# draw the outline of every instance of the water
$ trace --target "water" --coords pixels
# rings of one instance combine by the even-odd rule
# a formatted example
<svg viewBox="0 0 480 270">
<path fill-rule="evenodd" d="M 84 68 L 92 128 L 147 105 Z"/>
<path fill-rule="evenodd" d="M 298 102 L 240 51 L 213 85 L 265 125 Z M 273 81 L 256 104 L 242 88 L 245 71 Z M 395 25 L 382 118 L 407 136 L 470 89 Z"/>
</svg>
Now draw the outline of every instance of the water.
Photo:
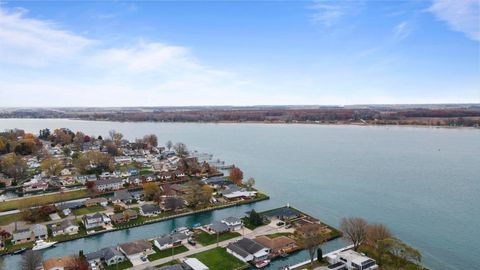
<svg viewBox="0 0 480 270">
<path fill-rule="evenodd" d="M 114 129 L 121 132 L 130 140 L 148 133 L 156 133 L 160 143 L 168 140 L 184 142 L 192 149 L 211 153 L 229 163 L 234 163 L 244 171 L 245 177 L 255 177 L 258 188 L 271 194 L 271 200 L 253 205 L 259 210 L 290 204 L 311 214 L 336 227 L 343 216 L 361 216 L 372 222 L 381 222 L 389 226 L 398 237 L 420 250 L 424 257 L 424 265 L 432 269 L 467 269 L 479 263 L 477 248 L 475 244 L 480 238 L 480 216 L 478 212 L 480 201 L 480 130 L 466 129 L 447 129 L 404 127 L 377 127 L 301 125 L 237 124 L 125 123 L 80 121 L 51 119 L 46 120 L 10 119 L 0 121 L 0 130 L 15 127 L 34 132 L 46 127 L 50 128 L 67 127 L 75 131 L 79 130 L 91 135 L 107 136 L 109 130 Z M 81 249 L 89 251 L 120 242 L 149 237 L 164 233 L 177 226 L 208 222 L 226 215 L 241 215 L 252 206 L 242 206 L 213 213 L 179 219 L 62 244 L 55 248 L 45 251 L 45 257 L 69 255 Z M 306 253 L 300 253 L 284 262 L 277 262 L 276 266 L 296 262 L 307 257 Z M 4 263 L 12 270 L 18 262 L 18 256 L 7 256 Z M 341 241 L 335 241 L 326 249 L 331 249 L 342 245 Z"/>
</svg>

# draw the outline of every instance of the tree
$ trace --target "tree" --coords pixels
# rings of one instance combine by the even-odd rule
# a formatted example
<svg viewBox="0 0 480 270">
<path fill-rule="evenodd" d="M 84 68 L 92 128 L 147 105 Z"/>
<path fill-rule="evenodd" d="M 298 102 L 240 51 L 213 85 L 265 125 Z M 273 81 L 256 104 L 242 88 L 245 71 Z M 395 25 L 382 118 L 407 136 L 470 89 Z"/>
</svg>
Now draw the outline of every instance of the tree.
<svg viewBox="0 0 480 270">
<path fill-rule="evenodd" d="M 173 146 L 173 144 L 170 140 L 166 142 L 166 146 L 168 150 L 169 152 L 170 150 Z"/>
<path fill-rule="evenodd" d="M 144 184 L 143 183 L 143 187 L 145 198 L 148 200 L 153 200 L 161 194 L 161 191 L 159 186 L 154 182 L 148 182 Z"/>
<path fill-rule="evenodd" d="M 242 182 L 243 176 L 243 172 L 237 167 L 232 167 L 234 168 L 230 169 L 229 176 L 230 180 L 234 183 L 238 185 L 240 185 Z"/>
<path fill-rule="evenodd" d="M 297 241 L 301 247 L 309 253 L 311 266 L 313 267 L 314 256 L 316 251 L 321 244 L 325 241 L 325 238 L 321 232 L 317 224 L 305 224 L 303 227 L 303 233 L 296 233 Z"/>
<path fill-rule="evenodd" d="M 35 270 L 42 266 L 42 260 L 43 260 L 41 252 L 37 251 L 28 250 L 22 255 L 21 264 L 21 269 L 24 270 Z"/>
<path fill-rule="evenodd" d="M 145 135 L 143 138 L 144 142 L 151 146 L 152 147 L 156 147 L 158 144 L 158 139 L 156 135 L 154 134 L 148 134 L 150 135 Z"/>
<path fill-rule="evenodd" d="M 87 181 L 85 184 L 86 188 L 91 192 L 95 191 L 95 189 L 96 185 L 94 181 Z"/>
<path fill-rule="evenodd" d="M 317 251 L 317 261 L 319 262 L 323 262 L 323 253 L 321 248 L 318 248 Z"/>
<path fill-rule="evenodd" d="M 58 159 L 57 158 L 49 157 L 48 157 L 41 162 L 41 166 L 40 166 L 43 172 L 44 171 L 47 175 L 48 176 L 58 176 L 64 167 L 63 163 Z"/>
<path fill-rule="evenodd" d="M 118 146 L 120 145 L 121 141 L 123 138 L 123 134 L 114 130 L 110 130 L 109 133 L 110 139 Z"/>
<path fill-rule="evenodd" d="M 393 237 L 391 238 L 387 238 L 380 241 L 379 245 L 383 246 L 383 249 L 391 253 L 395 258 L 395 265 L 398 266 L 403 265 L 402 260 L 410 261 L 416 263 L 421 263 L 422 256 L 420 252 L 399 240 L 399 239 Z"/>
<path fill-rule="evenodd" d="M 89 152 L 81 153 L 77 159 L 73 160 L 74 165 L 79 172 L 83 174 L 88 173 L 94 173 L 99 174 L 104 171 L 113 171 L 114 167 L 114 161 L 112 157 L 108 154 L 97 151 L 87 151 Z"/>
<path fill-rule="evenodd" d="M 180 142 L 173 146 L 176 155 L 183 159 L 187 157 L 188 155 L 188 150 L 185 144 Z"/>
<path fill-rule="evenodd" d="M 391 238 L 393 236 L 389 229 L 384 225 L 382 224 L 369 224 L 367 227 L 366 242 L 370 245 L 377 247 L 378 242 L 387 238 Z"/>
<path fill-rule="evenodd" d="M 200 180 L 196 179 L 192 179 L 189 183 L 187 190 L 186 199 L 190 206 L 194 206 L 195 207 L 204 205 L 208 203 L 210 199 L 208 196 L 209 194 L 203 190 L 203 184 Z"/>
<path fill-rule="evenodd" d="M 354 250 L 357 250 L 360 245 L 365 241 L 367 233 L 367 229 L 368 223 L 364 219 L 360 218 L 342 218 L 340 226 L 340 229 L 343 231 L 345 239 L 350 242 L 354 245 Z"/>
<path fill-rule="evenodd" d="M 0 167 L 3 173 L 15 179 L 16 180 L 23 178 L 26 174 L 28 168 L 26 162 L 19 156 L 14 153 L 10 153 L 5 155 L 4 155 L 0 162 Z"/>
<path fill-rule="evenodd" d="M 255 179 L 251 177 L 246 181 L 245 185 L 246 185 L 248 189 L 252 189 L 255 184 Z"/>
<path fill-rule="evenodd" d="M 67 266 L 65 269 L 78 270 L 86 270 L 90 269 L 89 265 L 84 256 L 83 257 L 79 255 L 77 256 L 72 256 L 72 257 Z M 83 256 L 83 253 L 82 254 Z"/>
<path fill-rule="evenodd" d="M 254 226 L 256 226 L 254 227 L 263 225 L 263 217 L 253 209 L 252 210 L 249 215 L 249 221 L 250 225 Z"/>
<path fill-rule="evenodd" d="M 208 185 L 203 185 L 202 188 L 202 190 L 204 197 L 210 201 L 212 199 L 213 195 L 213 188 Z"/>
</svg>

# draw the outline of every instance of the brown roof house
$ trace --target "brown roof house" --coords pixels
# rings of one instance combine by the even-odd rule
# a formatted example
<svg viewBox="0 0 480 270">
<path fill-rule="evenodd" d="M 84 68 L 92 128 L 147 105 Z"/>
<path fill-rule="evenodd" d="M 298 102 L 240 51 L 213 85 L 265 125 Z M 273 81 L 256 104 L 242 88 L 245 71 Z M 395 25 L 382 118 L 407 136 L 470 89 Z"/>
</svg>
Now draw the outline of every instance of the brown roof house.
<svg viewBox="0 0 480 270">
<path fill-rule="evenodd" d="M 119 245 L 118 248 L 130 261 L 140 260 L 141 258 L 151 254 L 154 253 L 152 244 L 149 242 L 145 240 L 139 240 L 131 242 L 125 243 Z"/>
<path fill-rule="evenodd" d="M 289 238 L 290 237 L 283 236 L 272 238 L 270 238 L 266 236 L 259 236 L 254 239 L 254 240 L 264 246 L 270 249 L 273 256 L 278 255 L 284 253 L 288 253 L 296 249 L 297 248 L 296 243 L 293 239 Z"/>
</svg>

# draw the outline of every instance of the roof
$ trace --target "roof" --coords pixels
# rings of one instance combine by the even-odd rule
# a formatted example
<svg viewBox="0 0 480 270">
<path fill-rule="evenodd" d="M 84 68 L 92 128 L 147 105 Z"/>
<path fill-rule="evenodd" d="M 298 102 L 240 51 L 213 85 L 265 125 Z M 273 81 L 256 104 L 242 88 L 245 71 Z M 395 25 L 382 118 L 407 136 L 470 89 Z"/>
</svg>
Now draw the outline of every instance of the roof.
<svg viewBox="0 0 480 270">
<path fill-rule="evenodd" d="M 246 238 L 243 238 L 232 244 L 238 247 L 251 254 L 254 254 L 261 250 L 265 248 L 264 246 L 250 239 Z"/>
<path fill-rule="evenodd" d="M 194 270 L 208 270 L 209 268 L 200 261 L 198 259 L 194 258 L 189 258 L 184 261 L 185 265 L 186 264 Z"/>
<path fill-rule="evenodd" d="M 114 195 L 112 199 L 113 200 L 127 201 L 132 199 L 133 197 L 129 191 L 125 190 L 121 190 L 114 192 Z"/>
<path fill-rule="evenodd" d="M 14 241 L 26 239 L 31 237 L 32 233 L 29 229 L 24 229 L 20 230 L 17 230 L 17 231 L 13 233 L 13 239 Z"/>
<path fill-rule="evenodd" d="M 229 231 L 229 227 L 224 223 L 217 221 L 215 221 L 209 226 L 214 232 L 219 233 L 220 233 L 224 232 Z"/>
<path fill-rule="evenodd" d="M 218 177 L 213 177 L 202 180 L 205 184 L 214 185 L 229 185 L 233 182 L 221 176 L 216 176 Z"/>
<path fill-rule="evenodd" d="M 66 267 L 74 265 L 76 262 L 75 263 L 75 258 L 71 256 L 66 256 L 68 257 L 54 258 L 50 258 L 44 261 L 43 264 L 43 268 L 46 270 L 63 267 L 65 268 Z"/>
<path fill-rule="evenodd" d="M 254 239 L 257 243 L 258 243 L 262 245 L 271 249 L 278 249 L 291 245 L 295 244 L 295 241 L 289 237 L 283 236 L 273 238 L 273 239 L 266 236 L 259 236 Z"/>
<path fill-rule="evenodd" d="M 60 231 L 65 229 L 66 228 L 70 227 L 68 226 L 73 226 L 80 227 L 72 220 L 70 219 L 66 219 L 61 222 L 57 224 L 55 225 L 57 226 L 52 226 L 51 229 L 54 232 Z"/>
<path fill-rule="evenodd" d="M 364 255 L 354 251 L 355 250 L 344 250 L 346 251 L 339 252 L 338 255 L 339 256 L 344 258 L 358 265 L 363 265 L 370 262 L 374 262 L 374 260 Z"/>
<path fill-rule="evenodd" d="M 244 258 L 249 257 L 247 256 L 251 255 L 251 254 L 240 247 L 234 243 L 229 243 L 226 247 L 240 256 Z"/>
<path fill-rule="evenodd" d="M 159 205 L 153 204 L 143 204 L 141 207 L 142 212 L 144 213 L 148 213 L 159 212 L 161 210 Z"/>
<path fill-rule="evenodd" d="M 116 184 L 123 183 L 123 180 L 119 178 L 116 178 L 112 179 L 103 179 L 96 181 L 96 185 L 99 186 L 103 185 Z"/>
<path fill-rule="evenodd" d="M 242 222 L 241 219 L 236 217 L 230 216 L 231 217 L 224 218 L 222 221 L 229 224 L 237 223 L 241 223 Z"/>
<path fill-rule="evenodd" d="M 93 252 L 85 254 L 87 261 L 104 259 L 107 260 L 111 259 L 113 257 L 117 256 L 124 257 L 124 255 L 114 247 L 107 247 L 100 250 Z"/>
<path fill-rule="evenodd" d="M 275 209 L 262 213 L 263 215 L 271 218 L 272 217 L 294 217 L 298 216 L 302 214 L 301 212 L 293 208 L 289 207 L 283 207 Z"/>
<path fill-rule="evenodd" d="M 123 251 L 126 255 L 132 255 L 144 252 L 144 251 L 152 248 L 152 244 L 149 242 L 145 240 L 139 240 L 135 241 L 121 244 L 119 246 Z"/>
<path fill-rule="evenodd" d="M 96 198 L 92 198 L 85 201 L 84 204 L 97 204 L 99 203 L 106 202 L 109 200 L 103 197 L 98 197 Z"/>
<path fill-rule="evenodd" d="M 35 236 L 45 235 L 48 234 L 48 230 L 46 225 L 40 224 L 34 224 L 31 229 Z"/>
</svg>

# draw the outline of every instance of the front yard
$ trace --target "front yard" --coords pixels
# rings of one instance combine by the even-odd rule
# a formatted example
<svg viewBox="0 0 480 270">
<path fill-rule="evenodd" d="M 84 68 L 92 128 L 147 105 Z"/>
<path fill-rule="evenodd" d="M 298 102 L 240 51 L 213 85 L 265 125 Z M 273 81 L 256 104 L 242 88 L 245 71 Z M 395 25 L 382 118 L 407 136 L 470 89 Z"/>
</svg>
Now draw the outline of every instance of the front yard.
<svg viewBox="0 0 480 270">
<path fill-rule="evenodd" d="M 204 246 L 210 245 L 216 243 L 217 241 L 217 235 L 215 234 L 209 234 L 203 230 L 198 233 L 198 234 L 196 238 L 196 241 Z M 241 236 L 241 234 L 236 232 L 227 232 L 229 233 L 224 233 L 219 235 L 218 237 L 218 241 L 221 242 L 230 239 L 240 236 Z"/>
<path fill-rule="evenodd" d="M 172 250 L 171 248 L 164 250 L 159 250 L 155 245 L 154 248 L 155 253 L 148 255 L 149 262 L 150 261 L 152 261 L 160 259 L 167 257 L 172 256 Z M 178 246 L 173 249 L 173 254 L 175 255 L 188 251 L 188 248 L 182 245 L 180 246 Z"/>
<path fill-rule="evenodd" d="M 75 215 L 79 216 L 80 215 L 84 215 L 99 212 L 104 211 L 106 208 L 100 205 L 94 205 L 96 206 L 84 207 L 80 208 L 73 211 Z"/>
<path fill-rule="evenodd" d="M 127 269 L 133 266 L 131 262 L 127 260 L 128 261 L 125 261 L 115 265 L 111 265 L 109 266 L 105 265 L 105 270 L 120 270 Z"/>
<path fill-rule="evenodd" d="M 196 258 L 206 265 L 211 270 L 224 270 L 229 269 L 233 270 L 235 269 L 244 268 L 249 265 L 239 260 L 232 255 L 228 253 L 225 248 L 218 247 L 213 249 L 212 249 L 199 253 L 195 254 L 189 257 Z"/>
</svg>

